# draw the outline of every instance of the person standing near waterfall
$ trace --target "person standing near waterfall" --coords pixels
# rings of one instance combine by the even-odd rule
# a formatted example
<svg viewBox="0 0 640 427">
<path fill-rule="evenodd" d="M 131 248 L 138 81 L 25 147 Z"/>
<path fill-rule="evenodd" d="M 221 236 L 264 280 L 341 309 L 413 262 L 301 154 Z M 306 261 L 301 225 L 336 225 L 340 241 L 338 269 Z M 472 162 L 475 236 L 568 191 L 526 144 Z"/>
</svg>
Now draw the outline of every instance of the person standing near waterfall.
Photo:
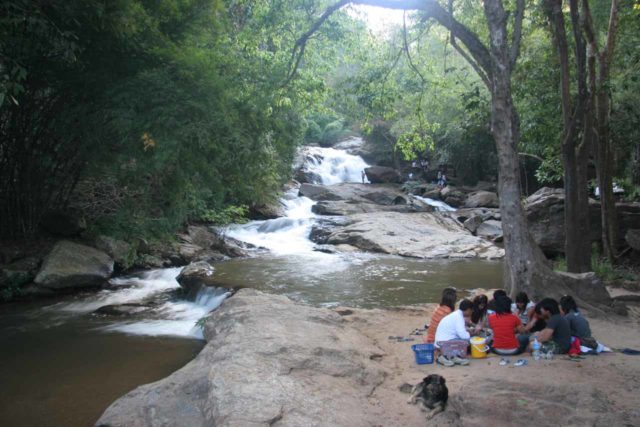
<svg viewBox="0 0 640 427">
<path fill-rule="evenodd" d="M 364 170 L 362 170 L 361 173 L 362 183 L 364 184 L 365 182 L 366 174 Z"/>
</svg>

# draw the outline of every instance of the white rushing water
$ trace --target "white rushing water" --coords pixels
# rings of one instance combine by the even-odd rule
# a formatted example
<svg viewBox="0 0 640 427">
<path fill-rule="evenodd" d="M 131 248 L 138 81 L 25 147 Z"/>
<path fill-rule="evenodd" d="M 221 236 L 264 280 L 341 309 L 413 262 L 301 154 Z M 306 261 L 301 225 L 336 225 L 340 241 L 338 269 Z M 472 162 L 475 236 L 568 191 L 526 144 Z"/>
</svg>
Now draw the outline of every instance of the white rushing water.
<svg viewBox="0 0 640 427">
<path fill-rule="evenodd" d="M 342 150 L 332 148 L 312 147 L 306 147 L 302 149 L 302 154 L 305 161 L 304 167 L 307 171 L 319 176 L 321 180 L 320 184 L 329 185 L 345 182 L 362 182 L 362 171 L 369 166 L 361 157 L 349 154 Z"/>
<path fill-rule="evenodd" d="M 317 216 L 312 211 L 312 206 L 316 203 L 307 197 L 297 197 L 298 189 L 291 189 L 280 201 L 285 207 L 286 217 L 262 221 L 253 221 L 247 224 L 236 224 L 225 228 L 224 232 L 227 236 L 268 249 L 276 255 L 302 256 L 320 258 L 328 258 L 333 256 L 320 252 L 314 251 L 315 244 L 309 240 L 309 234 Z M 305 147 L 300 151 L 304 160 L 304 169 L 318 176 L 325 185 L 335 184 L 343 182 L 361 182 L 361 173 L 368 165 L 361 157 L 348 154 L 344 151 L 331 148 L 313 147 Z M 360 138 L 354 138 L 351 144 L 361 143 Z"/>
<path fill-rule="evenodd" d="M 454 208 L 442 201 L 423 197 L 415 195 L 413 197 L 429 205 L 434 207 L 437 211 L 456 211 L 456 209 Z"/>
<path fill-rule="evenodd" d="M 131 334 L 156 336 L 163 335 L 202 338 L 202 330 L 195 324 L 198 320 L 220 305 L 229 294 L 227 290 L 221 288 L 207 287 L 200 290 L 194 301 L 180 300 L 172 297 L 158 305 L 152 304 L 159 299 L 166 299 L 166 294 L 181 288 L 176 279 L 182 268 L 169 268 L 147 271 L 137 276 L 119 277 L 111 280 L 112 289 L 104 290 L 79 302 L 61 303 L 50 306 L 50 310 L 72 315 L 90 313 L 104 306 L 126 304 L 150 304 L 150 310 L 144 314 L 146 319 L 113 323 L 101 329 L 108 331 L 117 331 Z"/>
</svg>

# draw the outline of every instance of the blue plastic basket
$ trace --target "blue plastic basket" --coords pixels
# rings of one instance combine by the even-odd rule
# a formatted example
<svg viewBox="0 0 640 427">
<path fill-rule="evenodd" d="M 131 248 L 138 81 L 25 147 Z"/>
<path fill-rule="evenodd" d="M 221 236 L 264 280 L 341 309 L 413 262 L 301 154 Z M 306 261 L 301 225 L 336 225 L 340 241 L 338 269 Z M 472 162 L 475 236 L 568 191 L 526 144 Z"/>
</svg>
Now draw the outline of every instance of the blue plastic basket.
<svg viewBox="0 0 640 427">
<path fill-rule="evenodd" d="M 435 349 L 434 344 L 428 343 L 423 344 L 416 344 L 412 345 L 412 350 L 414 351 L 416 363 L 419 364 L 430 364 L 434 363 L 434 351 Z"/>
</svg>

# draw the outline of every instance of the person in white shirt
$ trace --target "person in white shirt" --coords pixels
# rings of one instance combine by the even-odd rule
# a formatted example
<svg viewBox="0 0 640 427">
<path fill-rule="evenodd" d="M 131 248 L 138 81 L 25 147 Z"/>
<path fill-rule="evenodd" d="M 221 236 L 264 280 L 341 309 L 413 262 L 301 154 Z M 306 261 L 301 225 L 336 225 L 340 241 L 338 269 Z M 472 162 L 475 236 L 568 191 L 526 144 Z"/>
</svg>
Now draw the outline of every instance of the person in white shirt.
<svg viewBox="0 0 640 427">
<path fill-rule="evenodd" d="M 435 344 L 441 353 L 436 362 L 445 366 L 453 366 L 454 364 L 465 365 L 470 364 L 466 358 L 470 335 L 465 326 L 466 324 L 465 317 L 469 319 L 473 311 L 473 305 L 471 301 L 465 299 L 461 301 L 458 309 L 443 318 L 438 325 L 435 337 Z"/>
</svg>

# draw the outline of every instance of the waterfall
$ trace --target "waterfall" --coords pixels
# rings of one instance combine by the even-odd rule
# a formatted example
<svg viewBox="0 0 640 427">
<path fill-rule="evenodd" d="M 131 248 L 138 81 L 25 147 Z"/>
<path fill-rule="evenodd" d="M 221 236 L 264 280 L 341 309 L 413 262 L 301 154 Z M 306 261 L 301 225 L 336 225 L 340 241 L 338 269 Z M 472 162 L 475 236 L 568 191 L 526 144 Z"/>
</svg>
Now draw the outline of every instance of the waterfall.
<svg viewBox="0 0 640 427">
<path fill-rule="evenodd" d="M 361 157 L 349 154 L 345 151 L 332 148 L 312 147 L 303 147 L 300 151 L 299 156 L 302 160 L 301 168 L 312 176 L 320 177 L 318 184 L 329 185 L 345 182 L 362 182 L 362 171 L 369 166 Z"/>
<path fill-rule="evenodd" d="M 182 268 L 168 268 L 148 271 L 138 275 L 115 278 L 110 281 L 111 288 L 102 291 L 80 302 L 60 303 L 47 308 L 63 314 L 73 315 L 90 313 L 104 306 L 126 304 L 149 304 L 143 315 L 148 319 L 118 322 L 109 325 L 101 329 L 107 331 L 117 331 L 131 334 L 155 336 L 164 335 L 202 338 L 202 330 L 195 325 L 197 321 L 219 306 L 229 294 L 227 289 L 211 287 L 204 287 L 198 292 L 193 301 L 181 300 L 174 297 L 168 297 L 169 292 L 178 290 L 180 286 L 176 280 Z M 163 301 L 158 306 L 157 301 Z"/>
</svg>

